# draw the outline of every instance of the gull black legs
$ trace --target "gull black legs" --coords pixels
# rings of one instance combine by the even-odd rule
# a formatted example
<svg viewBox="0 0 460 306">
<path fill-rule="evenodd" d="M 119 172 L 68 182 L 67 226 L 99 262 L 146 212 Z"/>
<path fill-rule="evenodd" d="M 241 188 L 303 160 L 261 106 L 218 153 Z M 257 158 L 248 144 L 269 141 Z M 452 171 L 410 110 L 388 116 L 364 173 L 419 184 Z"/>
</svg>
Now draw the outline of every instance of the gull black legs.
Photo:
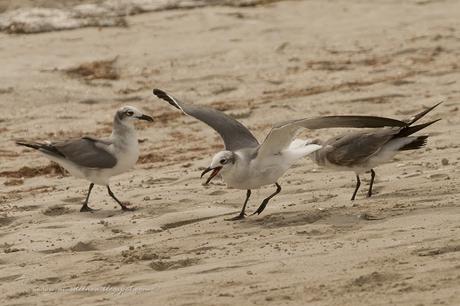
<svg viewBox="0 0 460 306">
<path fill-rule="evenodd" d="M 121 201 L 117 199 L 113 193 L 108 185 L 107 186 L 108 194 L 120 205 L 123 211 L 133 211 L 134 209 L 135 208 L 130 208 L 124 205 Z"/>
<path fill-rule="evenodd" d="M 252 214 L 258 214 L 262 213 L 269 201 L 276 195 L 281 191 L 281 186 L 277 183 L 275 183 L 275 184 L 277 188 L 275 192 L 265 199 L 263 201 L 256 211 Z"/>
<path fill-rule="evenodd" d="M 82 207 L 81 206 L 80 212 L 90 212 L 94 210 L 88 206 L 89 197 L 93 187 L 94 187 L 94 183 L 90 183 L 88 192 L 85 200 Z"/>
<path fill-rule="evenodd" d="M 251 195 L 251 190 L 248 189 L 247 191 L 246 198 L 242 209 L 240 213 L 240 214 L 232 218 L 226 219 L 224 220 L 228 221 L 231 221 L 240 220 L 245 218 L 245 212 L 246 206 Z"/>
<path fill-rule="evenodd" d="M 275 184 L 277 188 L 275 192 L 268 197 L 264 199 L 260 206 L 258 208 L 252 215 L 262 213 L 269 201 L 276 195 L 281 191 L 281 186 L 277 183 L 275 183 Z M 251 195 L 251 190 L 247 190 L 246 199 L 244 203 L 243 207 L 239 215 L 229 219 L 225 219 L 225 220 L 230 221 L 240 220 L 245 218 L 245 212 L 246 206 Z"/>
<path fill-rule="evenodd" d="M 371 179 L 368 192 L 367 197 L 371 197 L 372 195 L 372 191 L 375 175 L 375 171 L 372 169 L 370 170 L 371 174 Z"/>
<path fill-rule="evenodd" d="M 94 186 L 94 182 L 89 185 L 89 189 L 85 200 L 82 207 L 81 206 L 80 212 L 91 212 L 95 210 L 91 208 L 88 205 L 89 198 L 92 190 Z M 134 209 L 135 208 L 130 208 L 126 206 L 120 201 L 117 199 L 113 193 L 108 185 L 107 184 L 107 189 L 109 194 L 121 207 L 123 211 L 133 211 Z"/>
<path fill-rule="evenodd" d="M 375 177 L 375 172 L 372 168 L 370 171 L 371 175 L 371 181 L 370 179 L 369 189 L 367 195 L 367 197 L 371 197 L 372 195 L 372 190 Z M 355 189 L 351 199 L 352 201 L 355 200 L 355 197 L 361 184 L 360 179 L 358 174 L 357 173 L 356 178 L 357 180 Z"/>
<path fill-rule="evenodd" d="M 356 185 L 354 192 L 352 196 L 351 201 L 355 200 L 355 197 L 357 193 L 361 183 L 360 180 L 359 175 L 356 175 L 357 182 Z"/>
</svg>

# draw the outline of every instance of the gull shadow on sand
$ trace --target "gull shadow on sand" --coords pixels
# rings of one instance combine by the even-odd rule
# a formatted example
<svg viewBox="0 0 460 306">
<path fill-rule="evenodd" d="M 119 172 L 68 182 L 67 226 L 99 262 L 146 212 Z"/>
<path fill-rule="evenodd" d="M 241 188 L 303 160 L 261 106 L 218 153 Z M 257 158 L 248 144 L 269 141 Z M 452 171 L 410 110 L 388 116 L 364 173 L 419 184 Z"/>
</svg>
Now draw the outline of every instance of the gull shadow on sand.
<svg viewBox="0 0 460 306">
<path fill-rule="evenodd" d="M 332 208 L 334 209 L 322 210 L 299 211 L 275 213 L 256 219 L 248 219 L 246 224 L 261 226 L 267 228 L 275 228 L 301 226 L 315 223 L 319 223 L 335 227 L 336 228 L 353 228 L 367 222 L 377 222 L 386 218 L 379 216 L 375 216 L 364 211 L 358 211 L 340 208 Z"/>
<path fill-rule="evenodd" d="M 297 212 L 288 212 L 276 213 L 264 216 L 265 217 L 254 219 L 247 219 L 247 224 L 262 226 L 268 228 L 275 228 L 293 226 L 297 226 L 314 223 L 331 215 L 328 211 L 317 211 Z"/>
<path fill-rule="evenodd" d="M 234 214 L 233 212 L 231 213 L 219 214 L 219 215 L 204 217 L 191 219 L 187 220 L 183 220 L 175 222 L 168 223 L 161 226 L 162 229 L 165 230 L 176 228 L 187 225 L 203 221 L 212 219 L 226 216 Z"/>
</svg>

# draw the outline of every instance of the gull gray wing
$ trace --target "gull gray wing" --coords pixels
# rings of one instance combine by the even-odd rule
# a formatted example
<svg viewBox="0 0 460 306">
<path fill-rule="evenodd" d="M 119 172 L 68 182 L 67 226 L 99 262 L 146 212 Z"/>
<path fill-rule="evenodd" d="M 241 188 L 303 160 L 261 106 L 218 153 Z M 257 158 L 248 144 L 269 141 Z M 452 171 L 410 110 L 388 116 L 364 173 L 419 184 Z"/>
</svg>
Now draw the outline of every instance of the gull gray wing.
<svg viewBox="0 0 460 306">
<path fill-rule="evenodd" d="M 184 113 L 197 119 L 205 123 L 217 131 L 223 140 L 226 148 L 224 149 L 234 151 L 244 148 L 251 148 L 258 147 L 259 143 L 252 133 L 242 124 L 236 120 L 221 112 L 211 108 L 210 107 L 187 104 L 181 101 L 162 90 L 158 89 L 154 89 L 152 93 L 159 98 L 164 100 Z"/>
<path fill-rule="evenodd" d="M 116 165 L 117 161 L 116 157 L 108 151 L 108 147 L 112 144 L 110 140 L 101 140 L 89 137 L 82 137 L 84 138 L 53 143 L 51 146 L 65 158 L 81 167 L 96 168 L 112 168 Z"/>
<path fill-rule="evenodd" d="M 325 116 L 313 118 L 296 120 L 286 122 L 280 124 L 294 124 L 304 128 L 311 129 L 336 128 L 370 128 L 393 127 L 402 127 L 407 126 L 406 122 L 390 118 L 374 116 L 363 116 L 346 115 L 342 116 Z"/>
<path fill-rule="evenodd" d="M 401 130 L 398 128 L 381 128 L 381 129 L 368 132 L 362 132 L 350 133 L 342 135 L 329 140 L 322 144 L 323 148 L 316 152 L 316 159 L 321 160 L 327 159 L 330 163 L 342 166 L 351 166 L 362 163 L 376 153 Z"/>
<path fill-rule="evenodd" d="M 370 116 L 322 116 L 324 117 L 319 117 L 307 119 L 294 120 L 283 122 L 274 126 L 267 136 L 263 143 L 260 145 L 259 154 L 264 155 L 269 155 L 276 154 L 285 149 L 290 145 L 296 135 L 298 130 L 302 128 L 312 129 L 310 130 L 328 128 L 342 128 L 346 127 L 353 128 L 376 128 L 392 126 L 393 127 L 402 127 L 408 125 L 405 122 L 389 118 Z"/>
</svg>

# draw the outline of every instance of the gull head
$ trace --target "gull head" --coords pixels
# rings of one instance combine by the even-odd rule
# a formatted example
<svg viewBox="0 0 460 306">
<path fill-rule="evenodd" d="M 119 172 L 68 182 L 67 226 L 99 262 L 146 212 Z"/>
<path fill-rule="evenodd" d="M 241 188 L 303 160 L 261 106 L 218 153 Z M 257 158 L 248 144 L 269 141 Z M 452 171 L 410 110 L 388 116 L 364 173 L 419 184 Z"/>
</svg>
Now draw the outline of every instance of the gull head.
<svg viewBox="0 0 460 306">
<path fill-rule="evenodd" d="M 201 177 L 202 177 L 207 173 L 211 171 L 212 171 L 211 175 L 210 175 L 205 184 L 206 185 L 223 169 L 231 167 L 234 163 L 235 159 L 235 155 L 234 152 L 230 151 L 221 151 L 214 155 L 213 159 L 212 160 L 211 165 L 202 172 Z"/>
<path fill-rule="evenodd" d="M 151 122 L 153 122 L 153 118 L 150 116 L 143 114 L 140 110 L 135 107 L 131 106 L 124 106 L 117 110 L 116 117 L 121 123 L 128 124 L 132 124 L 133 121 L 138 120 L 143 120 Z"/>
</svg>

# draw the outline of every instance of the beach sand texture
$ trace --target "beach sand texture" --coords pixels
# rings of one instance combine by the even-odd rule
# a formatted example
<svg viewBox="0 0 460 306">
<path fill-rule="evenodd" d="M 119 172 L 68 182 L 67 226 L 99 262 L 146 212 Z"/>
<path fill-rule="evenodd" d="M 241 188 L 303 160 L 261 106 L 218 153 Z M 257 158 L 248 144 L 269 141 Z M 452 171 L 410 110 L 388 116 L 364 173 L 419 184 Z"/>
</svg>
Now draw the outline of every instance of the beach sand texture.
<svg viewBox="0 0 460 306">
<path fill-rule="evenodd" d="M 113 14 L 120 22 L 97 27 L 82 23 L 74 29 L 21 35 L 24 24 L 9 23 L 0 34 L 0 305 L 410 305 L 460 305 L 460 140 L 459 136 L 460 64 L 460 2 L 455 0 L 365 1 L 353 0 L 315 1 L 259 1 L 222 5 L 204 1 L 200 7 L 135 11 L 127 16 Z M 199 175 L 223 145 L 217 134 L 205 125 L 184 115 L 152 95 L 153 87 L 164 89 L 188 102 L 215 107 L 242 121 L 262 141 L 274 122 L 297 118 L 339 114 L 379 115 L 404 119 L 441 100 L 445 102 L 422 120 L 443 119 L 423 131 L 431 136 L 425 149 L 402 152 L 391 163 L 378 167 L 373 198 L 366 198 L 368 175 L 362 177 L 363 184 L 355 202 L 349 201 L 356 181 L 353 173 L 322 170 L 306 157 L 278 181 L 284 190 L 270 202 L 263 214 L 237 222 L 223 221 L 240 210 L 246 191 L 228 189 L 220 179 L 204 187 Z M 110 134 L 113 115 L 119 106 L 134 105 L 155 118 L 154 124 L 138 123 L 141 157 L 134 170 L 114 178 L 110 187 L 119 198 L 138 208 L 135 212 L 122 212 L 101 186 L 94 187 L 89 206 L 101 210 L 91 213 L 79 213 L 89 183 L 69 176 L 36 152 L 14 145 L 14 139 L 23 138 L 31 140 L 62 139 L 87 135 L 102 137 Z M 24 12 L 36 6 L 65 12 L 85 3 L 105 4 L 103 1 L 51 1 L 0 1 L 0 24 L 17 9 Z M 251 213 L 275 187 L 269 186 L 254 192 L 247 208 Z M 330 138 L 340 130 L 302 131 L 302 137 Z"/>
</svg>

